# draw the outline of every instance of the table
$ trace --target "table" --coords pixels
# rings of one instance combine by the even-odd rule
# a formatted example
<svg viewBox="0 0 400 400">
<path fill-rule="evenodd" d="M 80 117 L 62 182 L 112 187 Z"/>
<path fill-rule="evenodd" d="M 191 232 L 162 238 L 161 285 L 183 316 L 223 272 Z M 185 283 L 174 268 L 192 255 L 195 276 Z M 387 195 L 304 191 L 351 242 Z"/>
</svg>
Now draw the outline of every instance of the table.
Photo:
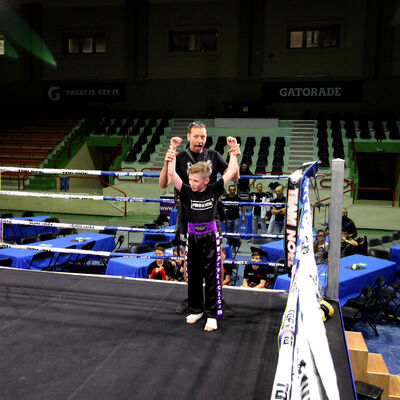
<svg viewBox="0 0 400 400">
<path fill-rule="evenodd" d="M 153 246 L 157 243 L 166 242 L 173 240 L 175 237 L 175 232 L 164 232 L 165 229 L 175 229 L 175 228 L 174 224 L 173 226 L 169 226 L 168 228 L 162 228 L 158 229 L 159 233 L 146 232 L 144 233 L 143 238 L 141 244 L 150 244 L 148 245 Z"/>
<path fill-rule="evenodd" d="M 390 260 L 393 261 L 397 264 L 397 269 L 400 269 L 400 244 L 397 245 L 390 248 Z"/>
<path fill-rule="evenodd" d="M 51 232 L 56 233 L 57 229 L 56 227 L 42 226 L 24 225 L 10 224 L 4 228 L 3 237 L 4 242 L 16 240 L 20 244 L 21 239 L 26 237 L 38 235 L 38 234 Z M 27 217 L 13 218 L 20 220 L 29 220 L 41 222 L 51 217 L 49 216 L 38 216 L 36 217 Z"/>
<path fill-rule="evenodd" d="M 342 306 L 350 299 L 358 296 L 365 285 L 373 285 L 377 277 L 381 275 L 385 278 L 385 282 L 391 282 L 395 276 L 397 269 L 395 262 L 387 260 L 356 254 L 351 256 L 342 258 L 340 261 L 339 288 L 339 303 Z M 290 278 L 287 274 L 278 276 L 273 289 L 281 289 L 288 290 L 290 286 Z M 326 286 L 327 274 L 326 276 L 327 269 L 326 265 L 317 265 L 318 269 L 320 284 Z M 346 268 L 354 264 L 364 264 L 365 269 L 354 270 Z"/>
<path fill-rule="evenodd" d="M 156 259 L 147 259 L 132 257 L 114 257 L 109 260 L 106 271 L 105 275 L 122 276 L 136 278 L 147 278 L 147 268 L 150 263 Z M 223 246 L 226 250 L 226 258 L 232 258 L 232 252 L 229 245 L 223 244 Z M 170 249 L 166 249 L 166 256 L 172 256 L 173 252 L 173 248 L 168 248 Z M 155 255 L 155 251 L 139 254 L 142 256 L 151 256 Z"/>
<path fill-rule="evenodd" d="M 114 237 L 111 235 L 107 235 L 90 232 L 72 235 L 50 240 L 31 244 L 33 246 L 40 246 L 44 248 L 48 247 L 65 248 L 75 244 L 77 249 L 81 248 L 87 243 L 94 240 L 96 242 L 92 250 L 95 251 L 112 251 L 115 246 Z M 29 268 L 30 263 L 34 255 L 40 251 L 32 250 L 9 248 L 5 248 L 0 250 L 0 258 L 8 257 L 12 259 L 11 267 L 25 269 Z M 39 270 L 48 265 L 48 260 L 46 265 L 34 264 L 31 269 L 35 269 Z M 54 253 L 52 263 L 56 260 L 59 254 L 60 253 Z M 98 256 L 91 256 L 91 259 L 98 259 Z M 62 256 L 57 264 L 61 264 L 63 260 L 62 261 Z"/>
<path fill-rule="evenodd" d="M 240 220 L 239 229 L 239 233 L 252 233 L 252 213 L 250 212 L 246 212 L 245 215 L 245 224 L 243 224 Z M 177 209 L 173 209 L 170 214 L 170 218 L 169 222 L 170 226 L 175 225 L 176 225 L 177 213 Z M 224 232 L 226 231 L 225 226 L 226 225 L 222 224 L 222 231 Z"/>
<path fill-rule="evenodd" d="M 270 242 L 265 244 L 261 244 L 259 247 L 267 253 L 269 258 L 270 262 L 275 262 L 279 259 L 285 258 L 284 257 L 284 240 L 282 239 L 283 240 L 278 240 Z"/>
</svg>

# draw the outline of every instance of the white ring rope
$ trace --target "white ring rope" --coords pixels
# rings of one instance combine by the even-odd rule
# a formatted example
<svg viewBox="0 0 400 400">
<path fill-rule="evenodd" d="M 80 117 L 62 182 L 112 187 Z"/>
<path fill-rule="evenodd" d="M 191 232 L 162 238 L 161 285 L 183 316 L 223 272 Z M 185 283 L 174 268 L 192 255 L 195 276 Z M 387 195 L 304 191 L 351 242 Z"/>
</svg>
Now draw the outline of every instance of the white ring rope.
<svg viewBox="0 0 400 400">
<path fill-rule="evenodd" d="M 24 191 L 26 192 L 14 191 L 5 191 L 0 191 L 0 195 L 10 196 L 25 197 L 53 198 L 58 199 L 74 199 L 81 200 L 110 201 L 133 202 L 147 202 L 166 203 L 170 203 L 175 204 L 175 200 L 166 198 L 137 198 L 125 197 L 103 196 L 99 196 L 80 194 L 70 194 L 48 193 L 32 192 Z M 242 202 L 222 201 L 222 204 L 226 205 L 249 206 L 284 206 L 285 203 L 254 202 Z"/>
<path fill-rule="evenodd" d="M 175 233 L 175 229 L 169 228 L 152 229 L 132 227 L 117 227 L 81 224 L 73 224 L 52 222 L 25 220 L 21 219 L 5 218 L 0 221 L 4 224 L 12 224 L 28 226 L 41 226 L 61 228 L 73 228 L 85 230 L 87 229 L 92 230 L 107 230 L 132 232 L 141 233 L 139 232 L 154 233 Z M 226 237 L 235 237 L 239 238 L 244 237 L 255 237 L 272 238 L 279 239 L 283 238 L 283 235 L 275 234 L 230 233 L 225 233 L 224 231 L 223 236 Z"/>
<path fill-rule="evenodd" d="M 112 171 L 90 170 L 66 169 L 37 168 L 17 167 L 10 167 L 0 166 L 0 172 L 27 173 L 32 173 L 40 175 L 45 175 L 49 174 L 53 175 L 57 174 L 66 175 L 84 175 L 105 176 L 130 177 L 128 176 L 139 177 L 159 177 L 159 173 L 140 172 L 134 171 Z M 242 175 L 241 178 L 244 179 L 270 179 L 272 180 L 289 179 L 289 176 L 285 175 Z"/>
<path fill-rule="evenodd" d="M 112 252 L 88 250 L 65 248 L 60 248 L 49 246 L 44 245 L 40 246 L 30 245 L 20 245 L 5 243 L 4 242 L 0 244 L 0 248 L 3 247 L 18 249 L 30 250 L 39 251 L 45 251 L 57 253 L 70 253 L 86 255 L 90 255 L 108 258 L 109 257 L 131 257 L 141 259 L 155 259 L 178 260 L 184 260 L 184 256 L 174 256 L 152 255 L 147 255 L 131 253 L 124 253 Z M 223 263 L 233 265 L 247 265 L 247 264 L 276 266 L 277 267 L 285 265 L 280 263 L 264 262 L 253 262 L 250 260 L 245 260 L 225 259 Z"/>
</svg>

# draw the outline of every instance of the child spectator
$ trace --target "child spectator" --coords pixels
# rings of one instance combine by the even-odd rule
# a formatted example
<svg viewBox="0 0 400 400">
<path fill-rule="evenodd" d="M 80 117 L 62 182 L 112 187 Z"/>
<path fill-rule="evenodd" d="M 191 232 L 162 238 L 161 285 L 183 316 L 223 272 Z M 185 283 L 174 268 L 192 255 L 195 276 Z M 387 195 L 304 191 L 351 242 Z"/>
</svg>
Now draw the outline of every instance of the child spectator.
<svg viewBox="0 0 400 400">
<path fill-rule="evenodd" d="M 242 287 L 259 288 L 265 288 L 267 279 L 267 272 L 265 266 L 259 265 L 247 264 L 245 268 L 243 282 Z M 263 257 L 267 257 L 267 254 L 263 250 L 256 247 L 251 247 L 252 254 L 251 257 L 251 261 L 256 262 L 263 262 Z"/>
<path fill-rule="evenodd" d="M 222 284 L 228 286 L 230 286 L 230 282 L 232 273 L 232 265 L 228 264 L 223 264 L 223 270 L 224 274 L 223 276 L 223 280 Z M 221 247 L 221 256 L 222 264 L 226 257 L 226 249 L 223 247 Z"/>
<path fill-rule="evenodd" d="M 168 260 L 162 259 L 157 259 L 149 264 L 147 271 L 148 278 L 158 280 L 168 280 L 171 273 L 172 268 L 172 264 Z M 155 250 L 155 254 L 165 256 L 165 250 L 162 246 L 157 246 Z"/>
</svg>

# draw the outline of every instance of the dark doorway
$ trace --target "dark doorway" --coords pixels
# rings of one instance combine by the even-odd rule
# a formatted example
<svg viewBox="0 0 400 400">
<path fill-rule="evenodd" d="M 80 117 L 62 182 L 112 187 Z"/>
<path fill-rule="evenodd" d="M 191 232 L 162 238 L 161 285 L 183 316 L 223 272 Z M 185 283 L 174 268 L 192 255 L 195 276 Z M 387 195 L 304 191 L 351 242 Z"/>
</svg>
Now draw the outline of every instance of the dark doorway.
<svg viewBox="0 0 400 400">
<path fill-rule="evenodd" d="M 395 172 L 396 162 L 396 158 L 400 156 L 395 153 L 357 153 L 359 174 L 359 187 L 384 188 L 395 189 L 395 180 L 396 176 Z M 358 195 L 358 199 L 383 200 L 392 200 L 393 196 L 392 192 L 388 190 L 359 190 Z"/>
<path fill-rule="evenodd" d="M 111 164 L 112 154 L 112 150 L 110 149 L 104 149 L 103 154 L 102 167 L 102 171 L 109 171 Z M 109 176 L 107 175 L 102 177 L 103 181 L 104 181 L 107 183 L 109 183 Z M 105 186 L 107 186 L 103 184 L 103 188 Z"/>
</svg>

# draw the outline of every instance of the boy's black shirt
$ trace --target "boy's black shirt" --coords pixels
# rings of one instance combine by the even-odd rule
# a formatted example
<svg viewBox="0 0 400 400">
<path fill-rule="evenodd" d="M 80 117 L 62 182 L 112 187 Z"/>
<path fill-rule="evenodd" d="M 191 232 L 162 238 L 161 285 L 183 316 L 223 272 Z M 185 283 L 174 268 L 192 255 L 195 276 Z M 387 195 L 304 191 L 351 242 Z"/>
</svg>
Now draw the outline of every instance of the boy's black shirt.
<svg viewBox="0 0 400 400">
<path fill-rule="evenodd" d="M 256 285 L 258 285 L 261 281 L 262 280 L 266 280 L 267 278 L 267 272 L 266 268 L 262 265 L 260 265 L 255 271 L 252 266 L 252 265 L 249 264 L 245 266 L 244 276 L 248 281 L 248 283 L 252 283 Z"/>
<path fill-rule="evenodd" d="M 207 185 L 205 190 L 202 192 L 193 192 L 188 184 L 182 183 L 182 187 L 180 193 L 181 204 L 183 205 L 182 209 L 185 213 L 185 220 L 194 223 L 200 223 L 209 222 L 215 219 L 218 199 L 224 192 L 224 182 L 222 178 L 217 181 L 217 182 Z"/>
</svg>

